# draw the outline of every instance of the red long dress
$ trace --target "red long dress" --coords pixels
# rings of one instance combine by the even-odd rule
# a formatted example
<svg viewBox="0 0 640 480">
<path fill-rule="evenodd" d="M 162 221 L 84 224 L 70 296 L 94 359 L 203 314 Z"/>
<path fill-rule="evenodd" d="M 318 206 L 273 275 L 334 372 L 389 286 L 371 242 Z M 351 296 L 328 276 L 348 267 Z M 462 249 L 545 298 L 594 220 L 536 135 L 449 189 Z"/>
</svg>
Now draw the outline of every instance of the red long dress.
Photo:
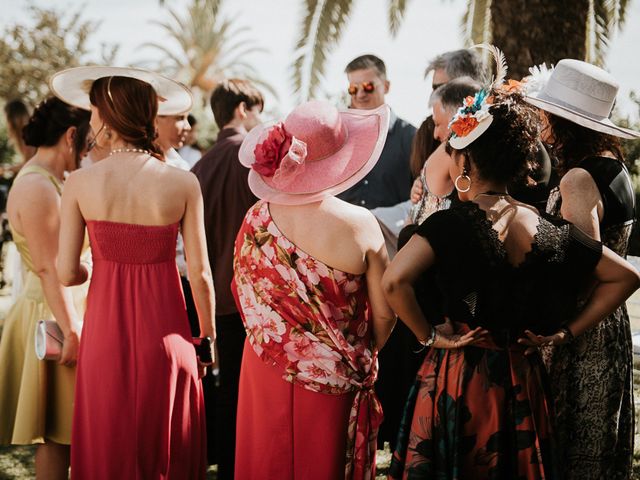
<svg viewBox="0 0 640 480">
<path fill-rule="evenodd" d="M 249 211 L 238 233 L 235 250 L 233 291 L 247 331 L 240 381 L 238 408 L 235 473 L 235 479 L 319 480 L 324 479 L 369 480 L 375 477 L 375 450 L 377 430 L 383 415 L 372 388 L 377 372 L 377 352 L 373 349 L 371 319 L 365 276 L 342 272 L 308 255 L 282 234 L 270 216 L 268 203 L 259 200 Z"/>
<path fill-rule="evenodd" d="M 185 305 L 175 261 L 175 252 L 178 224 L 163 226 L 148 226 L 99 221 L 87 221 L 94 265 L 80 347 L 72 435 L 72 476 L 73 480 L 154 479 L 204 479 L 206 467 L 206 435 L 203 398 Z"/>
</svg>

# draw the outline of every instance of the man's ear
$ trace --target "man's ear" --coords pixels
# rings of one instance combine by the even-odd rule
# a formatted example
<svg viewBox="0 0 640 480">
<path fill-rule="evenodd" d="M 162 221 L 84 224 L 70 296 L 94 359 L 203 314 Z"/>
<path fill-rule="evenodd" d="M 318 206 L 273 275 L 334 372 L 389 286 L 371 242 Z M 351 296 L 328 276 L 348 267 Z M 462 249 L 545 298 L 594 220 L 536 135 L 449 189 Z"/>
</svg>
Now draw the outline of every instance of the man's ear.
<svg viewBox="0 0 640 480">
<path fill-rule="evenodd" d="M 386 80 L 384 82 L 384 92 L 386 95 L 389 91 L 390 85 L 390 81 Z"/>
<path fill-rule="evenodd" d="M 245 102 L 241 102 L 236 108 L 234 112 L 234 116 L 238 119 L 243 120 L 247 117 L 247 109 L 246 104 Z"/>
</svg>

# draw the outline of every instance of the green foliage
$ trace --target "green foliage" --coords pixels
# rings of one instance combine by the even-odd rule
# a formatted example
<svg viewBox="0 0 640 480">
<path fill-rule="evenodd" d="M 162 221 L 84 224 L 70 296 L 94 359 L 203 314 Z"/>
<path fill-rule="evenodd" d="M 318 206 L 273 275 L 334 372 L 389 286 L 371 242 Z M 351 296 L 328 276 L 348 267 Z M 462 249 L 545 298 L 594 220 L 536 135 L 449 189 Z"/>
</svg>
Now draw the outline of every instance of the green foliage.
<svg viewBox="0 0 640 480">
<path fill-rule="evenodd" d="M 623 27 L 626 16 L 627 8 L 630 2 L 629 0 L 591 0 L 587 20 L 587 32 L 585 40 L 587 49 L 585 61 L 601 66 L 604 65 L 609 43 L 616 30 Z M 470 46 L 478 43 L 491 42 L 493 28 L 490 8 L 493 0 L 467 0 L 467 9 L 462 20 L 462 30 L 466 45 Z"/>
<path fill-rule="evenodd" d="M 604 65 L 607 52 L 610 40 L 617 29 L 622 27 L 624 23 L 629 0 L 593 0 L 590 6 L 590 10 L 588 19 L 587 50 L 586 61 L 600 66 Z"/>
<path fill-rule="evenodd" d="M 640 193 L 640 139 L 636 139 L 632 140 L 622 140 L 622 146 L 623 152 L 633 180 L 636 192 Z M 633 122 L 628 118 L 615 119 L 615 123 L 623 127 L 638 131 L 640 131 L 640 120 Z M 640 115 L 640 96 L 634 92 L 631 91 L 630 98 L 637 105 L 639 117 Z"/>
<path fill-rule="evenodd" d="M 269 84 L 262 80 L 251 64 L 245 60 L 248 55 L 266 52 L 255 41 L 246 37 L 249 27 L 237 27 L 237 17 L 226 18 L 219 14 L 224 0 L 192 0 L 185 16 L 174 9 L 169 9 L 170 20 L 161 22 L 155 21 L 150 23 L 159 26 L 170 43 L 148 42 L 142 46 L 159 50 L 163 56 L 156 68 L 198 90 L 203 104 L 207 102 L 209 93 L 215 88 L 216 84 L 225 78 L 236 77 L 247 79 L 271 92 L 276 97 L 275 91 Z"/>
<path fill-rule="evenodd" d="M 3 80 L 0 84 L 0 98 L 5 100 L 20 99 L 34 106 L 49 93 L 48 79 L 54 73 L 65 68 L 81 65 L 88 52 L 87 41 L 90 35 L 99 25 L 95 22 L 81 20 L 81 10 L 64 14 L 53 9 L 46 9 L 30 6 L 28 10 L 32 21 L 30 25 L 17 24 L 6 27 L 0 39 L 0 76 Z"/>
<path fill-rule="evenodd" d="M 9 142 L 8 134 L 6 124 L 4 116 L 0 118 L 0 164 L 12 163 L 15 155 L 15 152 Z"/>
<path fill-rule="evenodd" d="M 299 95 L 299 99 L 318 98 L 318 90 L 320 86 L 326 64 L 327 56 L 339 41 L 350 14 L 354 2 L 350 0 L 326 0 L 322 2 L 315 0 L 306 0 L 304 9 L 305 13 L 296 45 L 294 61 L 292 65 L 292 80 L 295 92 Z M 389 18 L 393 28 L 397 29 L 404 12 L 405 1 L 390 0 Z M 397 5 L 397 10 L 401 8 L 401 13 L 392 10 L 391 4 Z"/>
<path fill-rule="evenodd" d="M 464 38 L 465 45 L 472 45 L 484 43 L 490 43 L 491 21 L 491 0 L 467 0 L 467 8 L 461 22 L 462 31 Z"/>
</svg>

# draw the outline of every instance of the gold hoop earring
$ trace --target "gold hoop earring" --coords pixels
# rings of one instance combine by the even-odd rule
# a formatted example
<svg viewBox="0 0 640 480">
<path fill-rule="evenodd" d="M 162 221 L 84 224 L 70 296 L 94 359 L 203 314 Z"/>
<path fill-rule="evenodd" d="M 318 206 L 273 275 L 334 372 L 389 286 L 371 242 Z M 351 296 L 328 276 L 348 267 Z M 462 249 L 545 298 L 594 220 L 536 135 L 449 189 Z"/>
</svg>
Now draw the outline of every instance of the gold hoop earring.
<svg viewBox="0 0 640 480">
<path fill-rule="evenodd" d="M 463 170 L 462 174 L 458 175 L 454 181 L 454 185 L 457 191 L 463 193 L 467 192 L 470 190 L 471 186 L 471 178 L 467 175 L 466 170 Z M 468 183 L 467 187 L 463 189 L 459 187 L 458 182 L 462 179 L 468 182 Z"/>
</svg>

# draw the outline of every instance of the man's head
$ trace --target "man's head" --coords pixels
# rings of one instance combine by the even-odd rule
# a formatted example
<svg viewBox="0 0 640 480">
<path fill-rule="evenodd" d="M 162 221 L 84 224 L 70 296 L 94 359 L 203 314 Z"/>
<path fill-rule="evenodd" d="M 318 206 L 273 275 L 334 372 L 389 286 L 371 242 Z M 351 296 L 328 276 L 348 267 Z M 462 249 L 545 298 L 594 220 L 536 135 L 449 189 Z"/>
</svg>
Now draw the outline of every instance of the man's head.
<svg viewBox="0 0 640 480">
<path fill-rule="evenodd" d="M 260 91 L 255 88 L 252 83 L 246 80 L 238 79 L 226 79 L 219 83 L 212 93 L 210 102 L 215 121 L 220 129 L 227 127 L 234 128 L 242 127 L 248 131 L 260 123 L 260 114 L 263 110 L 264 106 L 264 99 Z"/>
<path fill-rule="evenodd" d="M 432 85 L 432 91 L 453 79 L 466 76 L 478 81 L 482 81 L 484 73 L 481 59 L 479 54 L 475 50 L 461 49 L 460 50 L 450 51 L 437 56 L 430 62 L 425 71 L 425 77 L 431 72 L 433 72 Z"/>
<path fill-rule="evenodd" d="M 157 130 L 158 134 L 157 141 L 164 153 L 171 148 L 179 148 L 183 146 L 188 132 L 191 128 L 187 119 L 187 113 L 176 115 L 157 115 Z"/>
<path fill-rule="evenodd" d="M 449 135 L 449 123 L 467 96 L 474 96 L 482 87 L 480 83 L 469 77 L 461 77 L 452 80 L 437 88 L 432 95 L 431 100 L 431 104 L 433 109 L 434 131 L 434 138 L 442 142 L 446 141 Z"/>
<path fill-rule="evenodd" d="M 360 109 L 373 109 L 385 104 L 385 94 L 388 92 L 390 84 L 386 77 L 386 68 L 384 62 L 379 58 L 373 55 L 369 54 L 355 58 L 345 68 L 349 83 L 348 89 L 351 99 L 350 107 Z"/>
</svg>

